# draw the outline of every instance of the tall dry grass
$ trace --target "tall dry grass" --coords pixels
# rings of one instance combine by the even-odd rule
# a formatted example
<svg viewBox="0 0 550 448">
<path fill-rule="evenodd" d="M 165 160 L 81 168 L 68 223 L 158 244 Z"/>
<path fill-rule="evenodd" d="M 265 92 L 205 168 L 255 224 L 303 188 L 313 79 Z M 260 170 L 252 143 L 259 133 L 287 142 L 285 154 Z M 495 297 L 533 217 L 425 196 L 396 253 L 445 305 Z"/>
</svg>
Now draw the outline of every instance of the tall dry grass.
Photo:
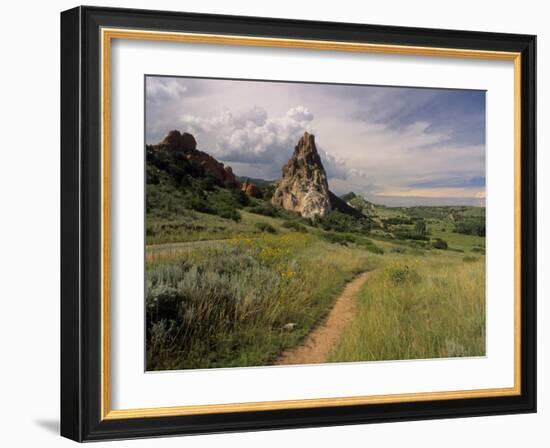
<svg viewBox="0 0 550 448">
<path fill-rule="evenodd" d="M 485 355 L 485 267 L 482 258 L 475 262 L 465 263 L 458 255 L 420 258 L 397 257 L 383 268 L 373 273 L 359 296 L 358 315 L 344 334 L 340 343 L 331 354 L 330 362 L 356 361 L 391 360 L 470 356 Z"/>
<path fill-rule="evenodd" d="M 374 265 L 374 258 L 362 250 L 331 245 L 311 234 L 289 233 L 284 235 L 267 235 L 257 238 L 237 237 L 218 246 L 197 248 L 170 260 L 149 261 L 147 265 L 146 303 L 147 311 L 147 370 L 153 370 L 264 365 L 270 363 L 283 349 L 296 345 L 327 312 L 333 300 L 353 275 Z M 294 324 L 291 331 L 284 329 L 288 323 Z"/>
</svg>

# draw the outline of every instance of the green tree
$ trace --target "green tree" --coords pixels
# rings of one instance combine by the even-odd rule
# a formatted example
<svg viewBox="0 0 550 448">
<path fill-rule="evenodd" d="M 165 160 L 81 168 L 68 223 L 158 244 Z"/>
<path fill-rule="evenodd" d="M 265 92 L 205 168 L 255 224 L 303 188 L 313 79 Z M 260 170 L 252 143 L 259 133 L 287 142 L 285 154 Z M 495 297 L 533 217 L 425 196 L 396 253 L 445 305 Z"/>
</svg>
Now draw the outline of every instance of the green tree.
<svg viewBox="0 0 550 448">
<path fill-rule="evenodd" d="M 426 223 L 424 220 L 419 220 L 417 221 L 416 222 L 414 228 L 415 233 L 420 236 L 425 236 L 427 232 Z"/>
</svg>

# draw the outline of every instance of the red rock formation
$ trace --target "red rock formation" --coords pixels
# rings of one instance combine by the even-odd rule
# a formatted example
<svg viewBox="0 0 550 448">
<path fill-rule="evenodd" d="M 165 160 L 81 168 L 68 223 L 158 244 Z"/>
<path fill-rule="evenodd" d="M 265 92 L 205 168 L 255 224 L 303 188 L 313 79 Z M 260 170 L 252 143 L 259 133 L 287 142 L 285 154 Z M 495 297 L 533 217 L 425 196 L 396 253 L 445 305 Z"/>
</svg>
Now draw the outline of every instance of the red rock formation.
<svg viewBox="0 0 550 448">
<path fill-rule="evenodd" d="M 168 147 L 173 150 L 188 151 L 192 151 L 196 149 L 197 143 L 193 135 L 185 132 L 182 134 L 176 130 L 171 130 L 168 134 L 162 141 L 160 144 Z"/>
<path fill-rule="evenodd" d="M 261 190 L 259 187 L 252 183 L 247 179 L 246 179 L 244 183 L 241 186 L 241 190 L 251 197 L 255 197 L 256 198 L 261 196 L 262 194 Z"/>
<path fill-rule="evenodd" d="M 241 188 L 232 171 L 231 167 L 226 166 L 207 153 L 196 149 L 197 143 L 193 135 L 185 132 L 183 134 L 176 130 L 172 130 L 168 134 L 156 147 L 157 150 L 171 151 L 182 154 L 182 156 L 194 164 L 202 167 L 205 172 L 213 176 L 227 186 L 237 188 Z"/>
<path fill-rule="evenodd" d="M 232 171 L 231 167 L 225 167 L 224 164 L 218 161 L 213 157 L 203 151 L 195 150 L 185 154 L 185 157 L 192 163 L 201 166 L 205 171 L 221 181 L 224 185 L 239 188 L 240 185 Z"/>
</svg>

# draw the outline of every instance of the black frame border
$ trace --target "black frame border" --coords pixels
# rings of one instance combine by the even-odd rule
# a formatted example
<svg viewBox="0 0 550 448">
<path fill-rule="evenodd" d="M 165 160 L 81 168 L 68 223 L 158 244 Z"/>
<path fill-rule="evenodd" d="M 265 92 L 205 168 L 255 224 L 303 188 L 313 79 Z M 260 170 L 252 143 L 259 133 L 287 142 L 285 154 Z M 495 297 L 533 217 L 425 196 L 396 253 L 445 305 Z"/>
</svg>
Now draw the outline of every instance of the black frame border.
<svg viewBox="0 0 550 448">
<path fill-rule="evenodd" d="M 526 35 L 295 20 L 95 7 L 78 7 L 61 13 L 61 435 L 76 441 L 82 441 L 307 427 L 536 412 L 536 54 L 536 36 Z M 332 407 L 113 420 L 101 420 L 101 311 L 101 169 L 100 120 L 101 86 L 100 31 L 102 27 L 254 36 L 263 37 L 323 40 L 413 46 L 516 52 L 521 53 L 521 389 L 521 395 L 500 397 L 445 400 L 406 403 L 376 404 Z"/>
</svg>

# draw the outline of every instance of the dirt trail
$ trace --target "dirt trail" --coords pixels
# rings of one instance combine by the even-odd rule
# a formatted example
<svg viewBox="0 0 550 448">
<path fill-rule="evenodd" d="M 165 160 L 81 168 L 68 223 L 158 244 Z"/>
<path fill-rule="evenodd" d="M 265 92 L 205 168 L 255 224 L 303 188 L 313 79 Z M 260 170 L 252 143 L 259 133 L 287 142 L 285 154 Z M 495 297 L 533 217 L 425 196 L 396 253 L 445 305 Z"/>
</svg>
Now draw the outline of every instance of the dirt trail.
<svg viewBox="0 0 550 448">
<path fill-rule="evenodd" d="M 166 258 L 171 258 L 194 251 L 194 250 L 202 248 L 210 248 L 219 247 L 227 244 L 228 240 L 222 239 L 215 240 L 204 240 L 181 242 L 168 243 L 149 245 L 146 246 L 146 260 L 152 260 Z"/>
<path fill-rule="evenodd" d="M 328 355 L 339 339 L 343 331 L 352 320 L 355 315 L 356 307 L 356 296 L 361 288 L 368 278 L 371 272 L 363 272 L 347 284 L 344 290 L 336 300 L 334 305 L 325 321 L 313 329 L 306 338 L 303 344 L 296 348 L 290 349 L 282 353 L 280 357 L 276 360 L 275 365 L 308 364 L 324 363 L 327 359 Z"/>
</svg>

